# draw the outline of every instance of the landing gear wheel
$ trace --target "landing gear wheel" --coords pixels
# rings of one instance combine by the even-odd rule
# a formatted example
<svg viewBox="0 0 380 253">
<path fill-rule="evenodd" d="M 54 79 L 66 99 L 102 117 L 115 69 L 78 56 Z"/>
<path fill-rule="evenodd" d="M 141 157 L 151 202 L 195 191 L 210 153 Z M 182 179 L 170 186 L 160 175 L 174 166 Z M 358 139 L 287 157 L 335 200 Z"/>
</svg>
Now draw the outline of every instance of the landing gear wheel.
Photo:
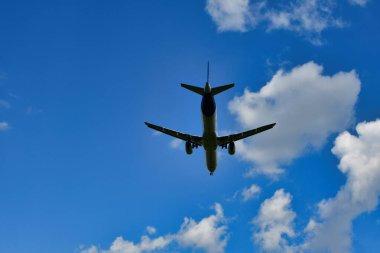
<svg viewBox="0 0 380 253">
<path fill-rule="evenodd" d="M 210 172 L 210 176 L 214 175 L 213 174 L 213 172 Z"/>
</svg>

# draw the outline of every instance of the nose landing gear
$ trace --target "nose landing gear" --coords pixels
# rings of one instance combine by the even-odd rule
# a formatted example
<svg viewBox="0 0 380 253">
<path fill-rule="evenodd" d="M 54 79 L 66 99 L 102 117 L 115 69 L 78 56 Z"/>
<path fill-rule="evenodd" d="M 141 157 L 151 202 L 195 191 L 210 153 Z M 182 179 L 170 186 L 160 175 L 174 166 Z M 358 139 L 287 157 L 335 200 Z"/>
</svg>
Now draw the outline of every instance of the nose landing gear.
<svg viewBox="0 0 380 253">
<path fill-rule="evenodd" d="M 213 172 L 210 172 L 210 176 L 214 175 L 213 174 Z"/>
</svg>

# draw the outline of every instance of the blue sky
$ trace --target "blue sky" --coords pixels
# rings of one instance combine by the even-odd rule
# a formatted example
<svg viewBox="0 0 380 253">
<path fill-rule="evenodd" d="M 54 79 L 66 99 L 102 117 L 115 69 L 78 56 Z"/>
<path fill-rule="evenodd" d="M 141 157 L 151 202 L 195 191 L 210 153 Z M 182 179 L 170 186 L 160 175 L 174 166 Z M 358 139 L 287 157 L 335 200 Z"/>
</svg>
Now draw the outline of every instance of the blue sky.
<svg viewBox="0 0 380 253">
<path fill-rule="evenodd" d="M 133 253 L 138 252 L 378 252 L 380 227 L 378 204 L 380 192 L 380 126 L 379 113 L 380 75 L 378 69 L 380 37 L 379 2 L 371 0 L 305 0 L 283 1 L 223 0 L 191 1 L 1 1 L 0 9 L 0 252 L 16 253 L 21 252 Z M 278 123 L 274 129 L 237 144 L 237 154 L 232 157 L 222 150 L 214 177 L 208 175 L 202 150 L 197 150 L 190 156 L 186 155 L 183 143 L 175 143 L 171 137 L 155 134 L 142 123 L 146 121 L 191 134 L 201 135 L 200 97 L 181 88 L 181 82 L 204 86 L 207 61 L 211 62 L 210 85 L 236 84 L 235 88 L 217 96 L 219 134 L 236 132 L 274 122 Z"/>
</svg>

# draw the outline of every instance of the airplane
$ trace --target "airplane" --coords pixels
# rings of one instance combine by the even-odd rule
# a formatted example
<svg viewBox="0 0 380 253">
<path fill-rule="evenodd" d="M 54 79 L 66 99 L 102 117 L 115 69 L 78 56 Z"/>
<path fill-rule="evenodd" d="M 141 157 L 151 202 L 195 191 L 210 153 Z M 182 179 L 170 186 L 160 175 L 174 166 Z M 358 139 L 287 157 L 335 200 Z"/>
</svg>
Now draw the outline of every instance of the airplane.
<svg viewBox="0 0 380 253">
<path fill-rule="evenodd" d="M 193 148 L 197 148 L 202 145 L 205 151 L 206 165 L 211 176 L 213 175 L 217 166 L 217 147 L 228 149 L 229 155 L 234 155 L 235 151 L 235 146 L 234 142 L 251 136 L 273 128 L 277 124 L 274 123 L 247 131 L 235 134 L 217 137 L 216 128 L 216 120 L 217 116 L 216 107 L 214 96 L 230 88 L 234 87 L 234 83 L 222 86 L 211 88 L 209 81 L 209 62 L 207 68 L 207 80 L 204 88 L 181 83 L 182 87 L 198 94 L 202 96 L 201 109 L 203 124 L 203 132 L 202 136 L 197 136 L 183 133 L 172 130 L 146 122 L 144 122 L 148 127 L 155 130 L 179 139 L 185 141 L 185 150 L 188 155 L 192 154 Z"/>
</svg>

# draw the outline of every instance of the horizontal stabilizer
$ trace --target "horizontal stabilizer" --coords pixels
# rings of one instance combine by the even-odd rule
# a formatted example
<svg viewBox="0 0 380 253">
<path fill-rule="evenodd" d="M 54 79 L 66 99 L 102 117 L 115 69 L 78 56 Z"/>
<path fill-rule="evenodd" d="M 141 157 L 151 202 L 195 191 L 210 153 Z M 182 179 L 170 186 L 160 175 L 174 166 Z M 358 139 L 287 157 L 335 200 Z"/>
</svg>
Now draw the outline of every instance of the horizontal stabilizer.
<svg viewBox="0 0 380 253">
<path fill-rule="evenodd" d="M 220 93 L 224 91 L 233 87 L 234 87 L 234 86 L 233 82 L 232 84 L 230 84 L 222 86 L 215 87 L 211 89 L 212 96 L 213 95 L 215 95 Z"/>
<path fill-rule="evenodd" d="M 204 94 L 204 89 L 200 87 L 190 85 L 181 83 L 181 86 L 187 89 L 196 93 L 198 93 L 198 94 L 203 96 Z"/>
</svg>

